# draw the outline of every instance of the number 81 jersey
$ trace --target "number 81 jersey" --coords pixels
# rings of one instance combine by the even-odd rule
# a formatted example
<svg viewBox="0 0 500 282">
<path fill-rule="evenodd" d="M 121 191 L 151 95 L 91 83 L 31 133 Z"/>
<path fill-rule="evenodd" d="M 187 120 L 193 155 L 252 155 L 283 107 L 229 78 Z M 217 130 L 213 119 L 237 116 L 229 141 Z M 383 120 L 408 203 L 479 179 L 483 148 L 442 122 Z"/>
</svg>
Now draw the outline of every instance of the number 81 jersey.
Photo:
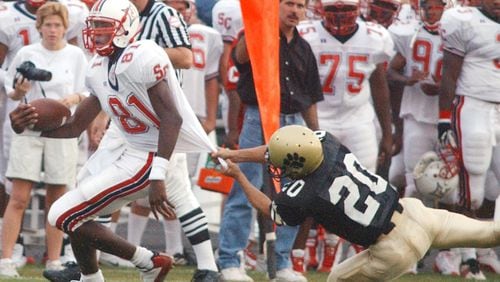
<svg viewBox="0 0 500 282">
<path fill-rule="evenodd" d="M 393 42 L 387 30 L 380 25 L 358 21 L 358 29 L 353 36 L 343 43 L 338 40 L 325 29 L 321 20 L 303 22 L 299 25 L 298 30 L 305 40 L 309 42 L 316 58 L 324 95 L 324 101 L 318 103 L 318 116 L 320 120 L 329 120 L 336 119 L 362 105 L 369 102 L 370 95 L 369 80 L 371 74 L 375 69 L 377 64 L 389 61 L 394 53 Z"/>
<path fill-rule="evenodd" d="M 86 78 L 86 84 L 91 93 L 99 99 L 102 109 L 108 114 L 126 138 L 128 144 L 137 149 L 156 153 L 158 147 L 159 119 L 152 106 L 147 90 L 161 80 L 167 80 L 170 91 L 181 91 L 174 71 L 171 63 L 164 50 L 151 40 L 140 40 L 129 45 L 125 48 L 115 63 L 110 63 L 109 58 L 96 55 L 90 62 Z"/>
<path fill-rule="evenodd" d="M 373 244 L 381 234 L 389 232 L 394 225 L 390 222 L 392 215 L 398 206 L 399 196 L 397 190 L 385 180 L 362 167 L 353 154 L 334 137 L 330 134 L 323 131 L 316 132 L 321 139 L 324 155 L 324 161 L 316 171 L 302 179 L 291 182 L 285 185 L 282 190 L 271 204 L 271 216 L 276 223 L 282 225 L 299 225 L 308 217 L 312 217 L 328 231 L 338 235 L 351 242 L 365 246 Z"/>
</svg>

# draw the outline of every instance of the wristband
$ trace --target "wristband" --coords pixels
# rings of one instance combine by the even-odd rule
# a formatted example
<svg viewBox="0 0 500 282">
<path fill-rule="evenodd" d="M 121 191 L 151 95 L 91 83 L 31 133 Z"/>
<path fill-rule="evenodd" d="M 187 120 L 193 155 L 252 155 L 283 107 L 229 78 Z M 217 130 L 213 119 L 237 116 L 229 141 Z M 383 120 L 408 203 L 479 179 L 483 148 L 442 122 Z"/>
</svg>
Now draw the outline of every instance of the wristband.
<svg viewBox="0 0 500 282">
<path fill-rule="evenodd" d="M 167 169 L 169 162 L 170 161 L 166 159 L 161 157 L 155 156 L 152 163 L 151 170 L 149 176 L 149 180 L 164 180 L 166 175 Z"/>
<path fill-rule="evenodd" d="M 439 113 L 439 121 L 448 121 L 448 123 L 451 119 L 451 111 L 447 110 L 441 110 Z"/>
</svg>

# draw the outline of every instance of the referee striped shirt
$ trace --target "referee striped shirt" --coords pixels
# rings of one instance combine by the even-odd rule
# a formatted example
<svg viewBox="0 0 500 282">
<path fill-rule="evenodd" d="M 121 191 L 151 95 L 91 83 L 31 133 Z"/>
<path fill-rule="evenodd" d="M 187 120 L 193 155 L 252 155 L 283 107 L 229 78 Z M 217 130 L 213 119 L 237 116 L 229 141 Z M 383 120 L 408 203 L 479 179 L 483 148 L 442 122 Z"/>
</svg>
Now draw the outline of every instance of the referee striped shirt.
<svg viewBox="0 0 500 282">
<path fill-rule="evenodd" d="M 149 0 L 144 10 L 140 14 L 140 19 L 142 27 L 141 32 L 137 35 L 136 40 L 147 39 L 155 41 L 161 48 L 172 48 L 181 47 L 192 48 L 187 30 L 187 25 L 180 14 L 174 9 L 159 1 Z M 181 73 L 179 69 L 176 69 L 177 76 L 181 81 Z"/>
</svg>

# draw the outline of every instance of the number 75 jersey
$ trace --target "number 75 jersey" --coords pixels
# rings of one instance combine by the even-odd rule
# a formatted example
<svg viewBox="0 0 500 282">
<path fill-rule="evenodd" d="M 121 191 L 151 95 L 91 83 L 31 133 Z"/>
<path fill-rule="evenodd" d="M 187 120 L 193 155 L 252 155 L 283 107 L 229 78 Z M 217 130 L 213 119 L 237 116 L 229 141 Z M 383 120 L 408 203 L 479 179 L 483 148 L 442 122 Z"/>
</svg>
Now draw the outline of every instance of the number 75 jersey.
<svg viewBox="0 0 500 282">
<path fill-rule="evenodd" d="M 388 62 L 394 53 L 394 44 L 387 30 L 380 25 L 358 21 L 358 29 L 353 36 L 343 43 L 338 40 L 325 29 L 321 20 L 304 22 L 299 25 L 298 30 L 305 40 L 309 42 L 316 58 L 324 95 L 324 101 L 318 104 L 318 114 L 320 119 L 334 119 L 359 106 L 369 102 L 370 94 L 369 79 L 377 64 Z"/>
<path fill-rule="evenodd" d="M 293 181 L 285 185 L 282 190 L 275 198 L 271 205 L 271 216 L 278 225 L 299 225 L 308 217 L 312 217 L 328 231 L 338 235 L 351 242 L 365 246 L 373 244 L 382 233 L 387 234 L 392 228 L 391 217 L 398 206 L 399 195 L 395 188 L 385 180 L 362 167 L 353 154 L 334 137 L 324 131 L 315 132 L 321 140 L 324 154 L 324 161 L 316 171 L 302 179 Z"/>
</svg>

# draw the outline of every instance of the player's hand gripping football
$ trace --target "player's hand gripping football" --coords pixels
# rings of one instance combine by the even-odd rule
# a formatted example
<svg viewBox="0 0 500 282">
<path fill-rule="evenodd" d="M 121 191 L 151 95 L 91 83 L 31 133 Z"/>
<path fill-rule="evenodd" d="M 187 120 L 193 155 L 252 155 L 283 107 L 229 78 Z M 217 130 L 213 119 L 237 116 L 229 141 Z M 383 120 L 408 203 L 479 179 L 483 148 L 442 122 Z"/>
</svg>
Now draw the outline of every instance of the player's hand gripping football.
<svg viewBox="0 0 500 282">
<path fill-rule="evenodd" d="M 38 115 L 35 111 L 35 107 L 28 104 L 21 103 L 17 108 L 12 111 L 9 115 L 11 122 L 11 126 L 16 133 L 19 134 L 23 132 L 27 127 L 34 125 L 37 121 Z"/>
<path fill-rule="evenodd" d="M 166 189 L 165 184 L 163 180 L 151 180 L 149 194 L 149 201 L 151 210 L 158 221 L 159 217 L 158 214 L 162 215 L 165 219 L 176 219 L 175 209 L 173 205 L 168 201 L 166 193 Z"/>
</svg>

